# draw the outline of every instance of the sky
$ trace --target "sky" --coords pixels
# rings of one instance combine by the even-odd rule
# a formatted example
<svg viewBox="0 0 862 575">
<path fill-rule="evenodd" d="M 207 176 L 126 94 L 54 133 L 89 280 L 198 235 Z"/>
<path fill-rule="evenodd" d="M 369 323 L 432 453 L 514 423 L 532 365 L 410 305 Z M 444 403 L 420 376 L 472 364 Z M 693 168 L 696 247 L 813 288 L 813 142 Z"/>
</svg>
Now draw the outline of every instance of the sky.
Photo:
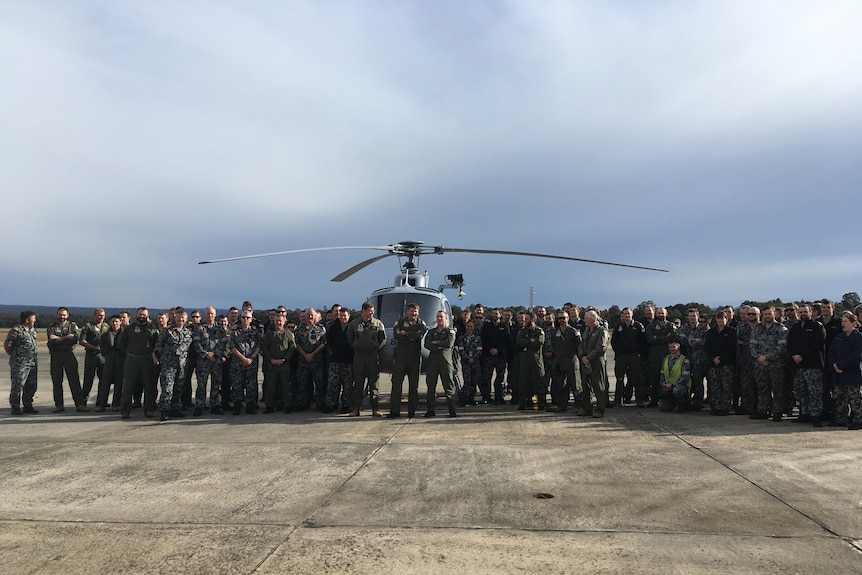
<svg viewBox="0 0 862 575">
<path fill-rule="evenodd" d="M 184 1 L 0 0 L 0 184 L 5 241 L 0 254 L 0 304 L 167 308 L 174 305 L 229 307 L 250 299 L 257 308 L 345 305 L 356 309 L 372 290 L 390 285 L 399 270 L 396 258 L 385 258 L 337 284 L 329 279 L 364 259 L 385 253 L 372 250 L 323 251 L 206 265 L 201 260 L 329 246 L 384 246 L 410 239 L 448 247 L 535 252 L 669 269 L 666 273 L 543 259 L 467 254 L 426 255 L 418 262 L 436 288 L 452 272 L 465 275 L 464 304 L 528 305 L 531 287 L 536 305 L 634 306 L 648 299 L 660 305 L 694 302 L 715 306 L 749 300 L 833 298 L 862 288 L 862 228 L 859 224 L 862 134 L 862 2 L 849 1 L 554 1 Z"/>
</svg>

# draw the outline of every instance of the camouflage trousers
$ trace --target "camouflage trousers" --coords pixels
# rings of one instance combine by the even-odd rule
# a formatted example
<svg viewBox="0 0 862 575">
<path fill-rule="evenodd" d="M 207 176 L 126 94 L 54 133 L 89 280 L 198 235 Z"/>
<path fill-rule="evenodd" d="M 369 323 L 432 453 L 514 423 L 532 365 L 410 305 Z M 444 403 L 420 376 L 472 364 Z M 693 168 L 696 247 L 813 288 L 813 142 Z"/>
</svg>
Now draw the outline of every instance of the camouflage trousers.
<svg viewBox="0 0 862 575">
<path fill-rule="evenodd" d="M 241 405 L 244 401 L 249 405 L 257 405 L 258 401 L 258 362 L 256 357 L 249 366 L 243 366 L 239 358 L 235 357 L 231 359 L 230 371 L 231 377 L 231 397 L 236 406 Z"/>
<path fill-rule="evenodd" d="M 744 358 L 740 365 L 739 378 L 740 407 L 743 412 L 752 413 L 757 409 L 756 393 L 755 392 L 756 388 L 754 376 L 754 367 L 752 358 Z M 768 408 L 768 404 L 760 410 Z"/>
<path fill-rule="evenodd" d="M 349 408 L 354 382 L 353 367 L 352 363 L 344 363 L 330 362 L 328 372 L 328 378 L 325 398 L 324 401 L 326 407 L 333 410 L 338 409 L 340 400 L 342 408 Z"/>
<path fill-rule="evenodd" d="M 703 404 L 705 388 L 704 381 L 707 371 L 707 359 L 703 348 L 696 348 L 696 351 L 692 351 L 690 358 L 689 356 L 691 371 L 691 394 L 692 398 L 691 407 L 695 409 L 700 409 Z"/>
<path fill-rule="evenodd" d="M 472 365 L 468 363 L 468 359 L 462 359 L 461 363 L 463 379 L 462 396 L 462 400 L 466 402 L 471 402 L 475 400 L 477 388 L 481 389 L 483 399 L 490 400 L 490 389 L 485 390 L 485 383 L 482 376 L 482 372 L 481 361 L 477 358 Z"/>
<path fill-rule="evenodd" d="M 835 423 L 843 425 L 849 423 L 857 424 L 862 424 L 862 390 L 859 385 L 836 385 L 833 390 L 834 402 L 834 419 Z M 849 409 L 849 421 L 848 418 L 848 407 Z"/>
<path fill-rule="evenodd" d="M 783 389 L 784 367 L 771 365 L 763 366 L 756 364 L 754 370 L 754 378 L 756 386 L 757 408 L 758 412 L 766 413 L 781 414 L 784 408 Z"/>
<path fill-rule="evenodd" d="M 21 402 L 23 401 L 24 406 L 32 406 L 34 396 L 37 389 L 37 365 L 34 363 L 21 363 L 10 360 L 11 376 L 10 407 L 20 407 Z"/>
<path fill-rule="evenodd" d="M 322 360 L 316 360 L 310 363 L 300 357 L 298 361 L 297 378 L 294 384 L 295 405 L 297 410 L 307 409 L 310 405 L 312 398 L 314 399 L 317 407 L 322 409 L 326 391 L 326 387 L 323 382 L 324 370 L 324 366 Z"/>
<path fill-rule="evenodd" d="M 181 408 L 181 399 L 185 373 L 185 363 L 177 360 L 173 361 L 165 361 L 164 355 L 161 362 L 160 379 L 161 394 L 159 400 L 159 409 L 162 411 L 177 410 Z"/>
<path fill-rule="evenodd" d="M 495 399 L 501 402 L 504 398 L 505 393 L 504 384 L 504 379 L 506 368 L 506 361 L 504 357 L 500 356 L 490 356 L 485 358 L 482 365 L 483 375 L 483 385 L 490 391 L 492 384 L 492 376 L 493 378 L 493 386 Z"/>
<path fill-rule="evenodd" d="M 221 406 L 221 394 L 223 367 L 221 361 L 213 362 L 203 357 L 198 359 L 196 370 L 196 375 L 197 383 L 195 393 L 195 407 L 201 408 L 205 407 L 207 382 L 211 380 L 210 389 L 210 406 Z"/>
<path fill-rule="evenodd" d="M 690 389 L 686 383 L 680 382 L 675 385 L 668 391 L 663 390 L 659 398 L 659 410 L 665 412 L 673 410 L 675 407 L 679 407 L 679 412 L 685 412 L 688 408 L 690 397 Z"/>
<path fill-rule="evenodd" d="M 724 365 L 710 368 L 708 381 L 710 404 L 711 410 L 716 411 L 726 411 L 731 408 L 733 399 L 733 385 L 734 367 L 729 365 Z"/>
<path fill-rule="evenodd" d="M 809 415 L 814 418 L 820 418 L 823 412 L 823 393 L 822 370 L 819 368 L 797 368 L 795 377 L 793 383 L 794 392 L 799 403 L 800 415 Z"/>
</svg>

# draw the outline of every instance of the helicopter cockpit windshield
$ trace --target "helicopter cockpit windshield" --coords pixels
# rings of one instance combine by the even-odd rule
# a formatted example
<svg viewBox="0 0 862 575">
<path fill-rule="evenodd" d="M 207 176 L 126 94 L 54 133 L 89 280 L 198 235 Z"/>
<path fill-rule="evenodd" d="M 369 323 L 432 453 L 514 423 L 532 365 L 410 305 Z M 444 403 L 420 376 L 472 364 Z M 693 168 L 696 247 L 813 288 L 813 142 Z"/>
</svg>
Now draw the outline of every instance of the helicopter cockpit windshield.
<svg viewBox="0 0 862 575">
<path fill-rule="evenodd" d="M 400 317 L 404 317 L 407 305 L 413 303 L 419 304 L 420 316 L 430 328 L 436 324 L 436 312 L 441 309 L 447 313 L 451 324 L 451 309 L 448 301 L 442 299 L 438 293 L 429 290 L 427 294 L 413 290 L 401 292 L 393 290 L 391 293 L 377 294 L 370 300 L 375 304 L 377 317 L 381 320 L 386 328 L 392 328 Z"/>
</svg>

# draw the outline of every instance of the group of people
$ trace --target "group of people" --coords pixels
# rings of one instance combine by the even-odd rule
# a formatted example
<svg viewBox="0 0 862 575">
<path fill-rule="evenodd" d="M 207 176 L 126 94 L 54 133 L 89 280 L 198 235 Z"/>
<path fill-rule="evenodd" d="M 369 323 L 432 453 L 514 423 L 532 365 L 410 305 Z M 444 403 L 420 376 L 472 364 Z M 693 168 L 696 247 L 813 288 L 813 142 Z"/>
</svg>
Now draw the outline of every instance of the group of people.
<svg viewBox="0 0 862 575">
<path fill-rule="evenodd" d="M 702 409 L 706 398 L 712 415 L 725 416 L 732 412 L 755 419 L 771 419 L 778 422 L 798 408 L 796 422 L 816 425 L 846 426 L 850 429 L 862 429 L 862 371 L 862 335 L 859 331 L 862 306 L 836 317 L 834 301 L 824 299 L 813 303 L 787 303 L 779 313 L 776 308 L 741 305 L 737 319 L 731 305 L 719 310 L 712 319 L 700 316 L 696 309 L 688 309 L 684 322 L 677 327 L 667 319 L 667 309 L 647 306 L 643 322 L 633 320 L 629 307 L 623 310 L 620 324 L 613 330 L 612 345 L 616 354 L 617 400 L 630 401 L 633 392 L 639 407 L 647 401 L 663 410 Z"/>
<path fill-rule="evenodd" d="M 680 326 L 668 320 L 666 308 L 645 307 L 643 317 L 635 320 L 632 308 L 623 308 L 619 323 L 611 329 L 596 310 L 566 303 L 556 315 L 539 306 L 534 310 L 493 309 L 486 320 L 483 305 L 465 309 L 453 323 L 444 311 L 437 312 L 435 326 L 426 326 L 414 302 L 392 328 L 395 350 L 389 418 L 401 417 L 404 378 L 408 379 L 407 415 L 414 418 L 419 405 L 419 373 L 424 364 L 427 384 L 425 417 L 435 417 L 437 380 L 443 384 L 449 417 L 457 417 L 457 406 L 511 402 L 522 410 L 567 411 L 571 400 L 578 415 L 602 418 L 608 408 L 629 404 L 681 411 L 702 409 L 707 401 L 712 415 L 747 414 L 752 418 L 779 421 L 798 407 L 797 421 L 862 428 L 859 315 L 862 307 L 834 318 L 834 302 L 823 300 L 814 304 L 788 304 L 780 311 L 741 305 L 738 319 L 730 305 L 709 319 L 690 308 Z M 154 324 L 146 307 L 137 308 L 134 322 L 127 311 L 107 318 L 100 307 L 80 329 L 62 306 L 46 331 L 55 413 L 64 411 L 64 374 L 77 410 L 85 413 L 97 378 L 95 411 L 115 410 L 126 420 L 135 408 L 143 408 L 145 417 L 181 418 L 193 407 L 193 415 L 258 412 L 260 395 L 259 374 L 263 372 L 264 413 L 301 411 L 313 407 L 322 412 L 359 416 L 366 394 L 374 417 L 383 417 L 379 398 L 380 352 L 387 343 L 386 326 L 375 317 L 372 303 L 363 303 L 358 318 L 337 304 L 324 317 L 311 307 L 301 314 L 299 325 L 288 319 L 285 306 L 270 310 L 266 323 L 255 319 L 250 301 L 220 317 L 213 307 L 189 313 L 181 307 L 157 314 Z M 26 309 L 4 343 L 11 367 L 11 414 L 35 414 L 37 334 L 35 313 Z M 606 354 L 608 347 L 614 349 L 616 386 L 611 400 Z M 82 385 L 74 346 L 79 344 L 85 349 Z"/>
</svg>

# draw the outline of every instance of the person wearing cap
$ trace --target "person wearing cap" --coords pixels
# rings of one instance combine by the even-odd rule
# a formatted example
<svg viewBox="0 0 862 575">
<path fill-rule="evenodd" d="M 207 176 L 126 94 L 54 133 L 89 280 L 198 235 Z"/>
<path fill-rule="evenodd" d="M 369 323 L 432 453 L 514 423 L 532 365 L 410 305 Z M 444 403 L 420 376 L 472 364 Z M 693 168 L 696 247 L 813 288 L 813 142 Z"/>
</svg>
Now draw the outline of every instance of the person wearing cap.
<svg viewBox="0 0 862 575">
<path fill-rule="evenodd" d="M 686 413 L 689 403 L 691 388 L 691 371 L 689 359 L 680 353 L 681 347 L 679 338 L 673 335 L 667 342 L 668 353 L 662 361 L 660 376 L 660 385 L 661 393 L 659 401 L 659 409 L 664 412 L 671 411 L 676 407 L 680 413 Z"/>
</svg>

